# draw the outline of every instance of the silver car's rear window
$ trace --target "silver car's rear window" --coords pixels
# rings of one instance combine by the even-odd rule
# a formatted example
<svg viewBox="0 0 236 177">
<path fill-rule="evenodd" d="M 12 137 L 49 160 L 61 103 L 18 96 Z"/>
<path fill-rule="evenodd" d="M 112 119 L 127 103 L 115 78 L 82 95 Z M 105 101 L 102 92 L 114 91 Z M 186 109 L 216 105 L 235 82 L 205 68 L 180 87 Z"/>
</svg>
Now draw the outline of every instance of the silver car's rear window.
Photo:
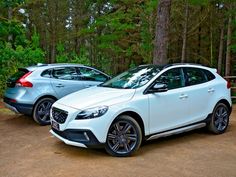
<svg viewBox="0 0 236 177">
<path fill-rule="evenodd" d="M 23 68 L 19 68 L 18 71 L 8 78 L 7 82 L 7 86 L 10 87 L 15 87 L 15 84 L 17 80 L 18 80 L 27 73 L 29 72 L 27 69 Z"/>
</svg>

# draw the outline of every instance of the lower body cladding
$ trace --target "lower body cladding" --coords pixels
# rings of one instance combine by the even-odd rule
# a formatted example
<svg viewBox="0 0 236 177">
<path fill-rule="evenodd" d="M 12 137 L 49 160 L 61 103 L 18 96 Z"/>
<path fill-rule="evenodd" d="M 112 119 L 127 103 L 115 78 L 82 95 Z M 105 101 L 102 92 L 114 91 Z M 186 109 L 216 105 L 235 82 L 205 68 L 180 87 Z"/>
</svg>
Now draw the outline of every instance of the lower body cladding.
<svg viewBox="0 0 236 177">
<path fill-rule="evenodd" d="M 18 103 L 16 100 L 5 97 L 4 96 L 4 100 L 3 98 L 6 107 L 13 111 L 17 113 L 19 113 L 27 115 L 31 115 L 33 110 L 33 104 Z"/>
<path fill-rule="evenodd" d="M 53 128 L 50 131 L 50 133 L 62 141 L 66 144 L 79 147 L 88 148 L 97 148 L 104 147 L 104 143 L 100 143 L 95 136 L 90 130 L 82 130 L 68 129 L 63 131 L 59 131 Z"/>
</svg>

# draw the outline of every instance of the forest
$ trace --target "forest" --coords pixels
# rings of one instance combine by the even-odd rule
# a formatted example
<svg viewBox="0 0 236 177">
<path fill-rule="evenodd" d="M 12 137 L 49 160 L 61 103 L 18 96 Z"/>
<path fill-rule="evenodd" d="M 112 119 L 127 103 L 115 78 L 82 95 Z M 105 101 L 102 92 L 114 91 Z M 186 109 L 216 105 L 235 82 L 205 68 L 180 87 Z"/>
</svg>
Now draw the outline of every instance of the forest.
<svg viewBox="0 0 236 177">
<path fill-rule="evenodd" d="M 6 79 L 20 67 L 42 63 L 79 63 L 95 67 L 111 75 L 115 75 L 131 67 L 139 65 L 152 63 L 156 64 L 177 63 L 184 62 L 193 63 L 197 63 L 216 68 L 222 76 L 236 75 L 236 0 L 118 0 L 80 0 L 0 0 L 0 61 L 1 65 L 0 74 L 0 94 L 5 88 Z"/>
</svg>

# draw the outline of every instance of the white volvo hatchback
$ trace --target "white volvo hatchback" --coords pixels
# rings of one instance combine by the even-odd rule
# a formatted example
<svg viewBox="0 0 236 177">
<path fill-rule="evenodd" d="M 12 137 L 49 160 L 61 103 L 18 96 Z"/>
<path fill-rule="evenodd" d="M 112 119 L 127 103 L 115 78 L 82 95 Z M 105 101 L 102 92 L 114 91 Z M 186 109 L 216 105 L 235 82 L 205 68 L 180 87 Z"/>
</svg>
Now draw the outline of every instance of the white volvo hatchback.
<svg viewBox="0 0 236 177">
<path fill-rule="evenodd" d="M 217 74 L 216 69 L 206 67 L 198 65 L 186 64 L 176 64 L 165 66 L 145 65 L 134 68 L 127 71 L 100 85 L 76 92 L 64 97 L 53 104 L 51 111 L 51 121 L 52 127 L 50 131 L 53 135 L 63 141 L 67 144 L 82 147 L 92 147 L 103 146 L 110 155 L 117 156 L 129 156 L 139 148 L 143 140 L 150 140 L 161 137 L 179 133 L 207 126 L 209 130 L 216 134 L 224 133 L 227 128 L 231 111 L 230 84 L 219 75 Z"/>
</svg>

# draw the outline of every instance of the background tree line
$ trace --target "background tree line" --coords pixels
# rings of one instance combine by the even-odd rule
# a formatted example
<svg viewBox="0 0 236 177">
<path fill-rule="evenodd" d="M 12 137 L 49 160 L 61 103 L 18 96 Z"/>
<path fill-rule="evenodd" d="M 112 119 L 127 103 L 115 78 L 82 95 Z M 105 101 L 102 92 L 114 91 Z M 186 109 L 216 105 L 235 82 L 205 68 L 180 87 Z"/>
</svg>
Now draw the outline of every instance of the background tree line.
<svg viewBox="0 0 236 177">
<path fill-rule="evenodd" d="M 0 90 L 4 90 L 6 78 L 15 71 L 18 67 L 34 64 L 40 62 L 44 63 L 67 62 L 80 63 L 93 66 L 106 72 L 109 74 L 114 75 L 134 66 L 142 64 L 151 63 L 159 64 L 181 62 L 200 63 L 209 66 L 218 68 L 218 72 L 224 75 L 232 75 L 236 73 L 236 0 L 118 0 L 17 0 L 0 0 L 0 61 L 1 65 L 0 76 Z"/>
</svg>

